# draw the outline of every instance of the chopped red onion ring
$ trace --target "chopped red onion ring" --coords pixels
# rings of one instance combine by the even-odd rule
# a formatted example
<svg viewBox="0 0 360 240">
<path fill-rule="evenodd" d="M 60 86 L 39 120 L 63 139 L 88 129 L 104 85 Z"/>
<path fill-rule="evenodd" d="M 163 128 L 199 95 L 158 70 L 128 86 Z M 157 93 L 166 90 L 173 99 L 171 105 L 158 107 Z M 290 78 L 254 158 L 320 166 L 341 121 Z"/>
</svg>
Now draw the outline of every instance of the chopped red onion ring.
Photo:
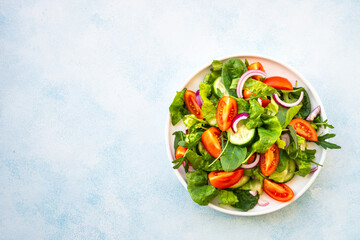
<svg viewBox="0 0 360 240">
<path fill-rule="evenodd" d="M 304 92 L 301 92 L 299 99 L 296 102 L 292 103 L 287 103 L 281 100 L 279 96 L 277 94 L 273 94 L 273 97 L 276 103 L 277 103 L 283 107 L 288 108 L 293 107 L 299 105 L 302 101 L 304 97 Z"/>
<path fill-rule="evenodd" d="M 260 154 L 256 153 L 255 159 L 254 162 L 253 162 L 249 164 L 244 164 L 240 167 L 242 168 L 245 169 L 251 169 L 255 167 L 259 163 L 260 159 Z"/>
<path fill-rule="evenodd" d="M 311 111 L 311 112 L 306 119 L 308 121 L 313 121 L 316 117 L 319 113 L 320 115 L 321 109 L 320 105 L 318 106 Z"/>
<path fill-rule="evenodd" d="M 249 113 L 244 113 L 246 112 L 242 113 L 241 113 L 234 117 L 231 124 L 232 131 L 235 133 L 237 132 L 237 125 L 240 120 L 247 119 L 249 117 Z"/>
</svg>

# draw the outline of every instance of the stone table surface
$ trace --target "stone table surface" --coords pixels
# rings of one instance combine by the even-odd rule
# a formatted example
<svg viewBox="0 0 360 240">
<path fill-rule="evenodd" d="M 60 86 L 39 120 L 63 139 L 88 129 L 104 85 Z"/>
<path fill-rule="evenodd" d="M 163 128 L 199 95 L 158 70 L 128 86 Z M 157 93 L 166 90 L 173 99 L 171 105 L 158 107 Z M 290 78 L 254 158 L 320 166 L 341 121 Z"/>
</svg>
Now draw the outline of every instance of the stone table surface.
<svg viewBox="0 0 360 240">
<path fill-rule="evenodd" d="M 360 189 L 359 104 L 360 2 L 356 1 L 182 1 L 127 1 L 106 0 L 23 1 L 1 0 L 0 6 L 0 239 L 259 239 L 359 239 Z M 249 53 L 266 55 L 287 63 L 303 74 L 317 90 L 325 106 L 330 123 L 335 126 L 336 137 L 333 142 L 341 145 L 343 149 L 329 151 L 323 169 L 315 182 L 304 195 L 290 206 L 268 215 L 253 217 L 239 217 L 227 215 L 206 207 L 196 205 L 173 173 L 165 149 L 164 129 L 169 106 L 175 93 L 194 71 L 216 59 L 243 53 Z"/>
</svg>

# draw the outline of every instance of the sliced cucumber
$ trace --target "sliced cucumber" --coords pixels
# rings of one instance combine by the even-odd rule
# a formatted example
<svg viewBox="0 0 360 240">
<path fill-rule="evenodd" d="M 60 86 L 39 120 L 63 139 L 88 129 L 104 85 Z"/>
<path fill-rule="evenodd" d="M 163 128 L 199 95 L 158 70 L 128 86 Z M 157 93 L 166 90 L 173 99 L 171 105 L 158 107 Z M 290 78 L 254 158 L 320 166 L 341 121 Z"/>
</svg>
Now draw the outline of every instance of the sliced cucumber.
<svg viewBox="0 0 360 240">
<path fill-rule="evenodd" d="M 230 187 L 228 188 L 236 188 L 240 187 L 245 184 L 250 180 L 250 177 L 248 176 L 243 175 L 239 181 L 237 183 Z"/>
<path fill-rule="evenodd" d="M 229 96 L 229 93 L 225 87 L 223 82 L 222 77 L 219 77 L 214 81 L 213 86 L 213 92 L 219 97 L 225 96 Z"/>
<path fill-rule="evenodd" d="M 252 130 L 247 129 L 245 125 L 240 121 L 239 121 L 237 125 L 237 131 L 238 132 L 234 133 L 231 128 L 228 130 L 227 130 L 229 134 L 229 139 L 231 143 L 237 145 L 242 146 L 246 146 L 250 144 L 253 140 L 255 137 L 255 129 L 250 129 Z"/>
<path fill-rule="evenodd" d="M 279 173 L 280 172 L 276 172 L 276 171 L 269 176 L 269 179 L 273 180 L 276 182 L 280 183 L 284 183 L 289 181 L 294 177 L 295 173 L 295 166 L 296 168 L 295 161 L 292 159 L 290 159 L 288 163 L 288 164 L 287 168 L 283 171 Z"/>
</svg>

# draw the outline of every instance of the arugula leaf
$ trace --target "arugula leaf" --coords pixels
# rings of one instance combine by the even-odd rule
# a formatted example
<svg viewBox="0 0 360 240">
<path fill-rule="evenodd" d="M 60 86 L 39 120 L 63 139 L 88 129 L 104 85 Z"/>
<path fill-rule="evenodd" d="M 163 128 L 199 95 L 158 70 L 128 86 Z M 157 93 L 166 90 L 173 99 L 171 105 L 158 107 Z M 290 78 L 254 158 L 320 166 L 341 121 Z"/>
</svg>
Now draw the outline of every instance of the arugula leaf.
<svg viewBox="0 0 360 240">
<path fill-rule="evenodd" d="M 271 87 L 260 81 L 255 80 L 255 79 L 250 78 L 248 79 L 247 79 L 244 85 L 243 89 L 247 90 L 255 94 L 257 96 L 251 96 L 247 99 L 254 99 L 259 97 L 262 98 L 267 98 L 265 97 L 270 96 L 273 94 L 277 93 L 277 91 L 275 88 Z"/>
<path fill-rule="evenodd" d="M 225 87 L 232 96 L 237 96 L 235 90 L 229 88 L 231 84 L 233 79 L 242 77 L 240 76 L 247 71 L 247 69 L 245 65 L 241 60 L 234 58 L 227 60 L 224 65 L 222 71 L 222 77 L 224 84 Z"/>
<path fill-rule="evenodd" d="M 246 69 L 249 65 L 248 60 L 246 58 L 245 60 L 245 63 Z"/>
<path fill-rule="evenodd" d="M 277 117 L 273 116 L 263 115 L 262 117 L 263 125 L 258 128 L 259 141 L 258 139 L 252 146 L 252 153 L 256 152 L 265 153 L 271 145 L 275 143 L 278 138 L 280 137 L 282 130 L 282 129 Z"/>
<path fill-rule="evenodd" d="M 185 87 L 182 91 L 178 92 L 177 93 L 172 103 L 169 108 L 170 114 L 171 114 L 172 124 L 173 125 L 177 124 L 185 115 L 189 113 L 189 111 L 186 106 L 184 100 L 184 94 L 187 89 Z"/>
<path fill-rule="evenodd" d="M 185 140 L 185 136 L 183 131 L 177 131 L 175 132 L 171 135 L 175 135 L 174 146 L 175 152 L 177 148 L 178 148 L 179 144 L 180 141 L 184 141 Z"/>
<path fill-rule="evenodd" d="M 328 139 L 332 138 L 336 136 L 335 134 L 324 134 L 326 135 L 318 136 L 318 141 L 314 142 L 318 145 L 324 148 L 325 149 L 341 149 L 341 146 L 340 146 L 336 144 L 325 141 L 327 139 Z"/>
<path fill-rule="evenodd" d="M 323 121 L 322 122 L 321 118 L 319 114 L 314 120 L 315 121 L 310 122 L 310 123 L 315 130 L 317 131 L 320 126 L 324 126 L 325 130 L 328 127 L 332 129 L 335 127 L 327 123 L 328 121 L 327 119 Z"/>
<path fill-rule="evenodd" d="M 290 122 L 299 111 L 302 107 L 302 104 L 299 104 L 299 105 L 289 108 L 285 108 L 281 106 L 279 106 L 279 109 L 277 114 L 275 115 L 277 116 L 282 127 L 284 129 L 287 127 Z"/>
<path fill-rule="evenodd" d="M 231 191 L 224 190 L 220 190 L 218 194 L 218 196 L 221 201 L 220 205 L 232 205 L 238 203 L 239 201 L 236 195 Z"/>
<path fill-rule="evenodd" d="M 225 171 L 229 172 L 233 171 L 239 167 L 244 159 L 245 159 L 247 151 L 247 147 L 240 147 L 236 145 L 229 143 L 227 147 L 223 153 L 220 159 L 221 163 L 222 166 Z"/>
<path fill-rule="evenodd" d="M 199 204 L 204 206 L 209 204 L 217 195 L 219 191 L 219 190 L 214 187 L 210 185 L 206 185 L 208 184 L 208 176 L 207 172 L 199 170 L 197 170 L 197 171 L 189 173 L 186 174 L 187 184 L 187 188 L 193 201 Z"/>
<path fill-rule="evenodd" d="M 243 211 L 247 211 L 255 207 L 258 202 L 259 197 L 259 193 L 255 196 L 251 195 L 247 190 L 236 189 L 234 192 L 238 199 L 238 202 L 232 205 L 234 207 L 239 209 Z"/>
<path fill-rule="evenodd" d="M 172 167 L 175 169 L 178 169 L 182 164 L 185 159 L 184 157 L 180 157 L 172 161 L 172 163 L 176 163 L 176 165 Z"/>
<path fill-rule="evenodd" d="M 200 88 L 200 95 L 203 101 L 203 104 L 201 108 L 201 112 L 207 122 L 211 125 L 215 125 L 216 123 L 216 115 L 217 105 L 212 103 L 208 98 L 211 94 L 211 88 L 212 88 L 210 84 L 202 83 L 201 82 L 199 86 Z"/>
</svg>

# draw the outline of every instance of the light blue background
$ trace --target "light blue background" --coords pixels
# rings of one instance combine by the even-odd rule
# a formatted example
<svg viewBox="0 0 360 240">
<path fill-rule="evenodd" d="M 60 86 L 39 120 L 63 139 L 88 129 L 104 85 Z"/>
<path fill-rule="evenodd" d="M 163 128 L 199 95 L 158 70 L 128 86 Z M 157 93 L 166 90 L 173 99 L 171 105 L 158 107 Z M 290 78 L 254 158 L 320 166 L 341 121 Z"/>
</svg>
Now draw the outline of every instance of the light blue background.
<svg viewBox="0 0 360 240">
<path fill-rule="evenodd" d="M 309 237 L 320 239 L 359 239 L 359 167 L 359 101 L 360 1 L 261 1 L 88 1 L 23 1 L 1 0 L 0 6 L 0 239 L 259 239 L 303 239 Z M 233 217 L 195 204 L 181 185 L 172 171 L 165 149 L 164 128 L 169 106 L 175 93 L 194 72 L 214 59 L 242 53 L 263 54 L 288 63 L 304 75 L 318 91 L 337 136 L 334 141 L 342 146 L 341 150 L 328 152 L 325 166 L 316 181 L 306 193 L 292 205 L 272 214 L 255 217 Z"/>
</svg>

